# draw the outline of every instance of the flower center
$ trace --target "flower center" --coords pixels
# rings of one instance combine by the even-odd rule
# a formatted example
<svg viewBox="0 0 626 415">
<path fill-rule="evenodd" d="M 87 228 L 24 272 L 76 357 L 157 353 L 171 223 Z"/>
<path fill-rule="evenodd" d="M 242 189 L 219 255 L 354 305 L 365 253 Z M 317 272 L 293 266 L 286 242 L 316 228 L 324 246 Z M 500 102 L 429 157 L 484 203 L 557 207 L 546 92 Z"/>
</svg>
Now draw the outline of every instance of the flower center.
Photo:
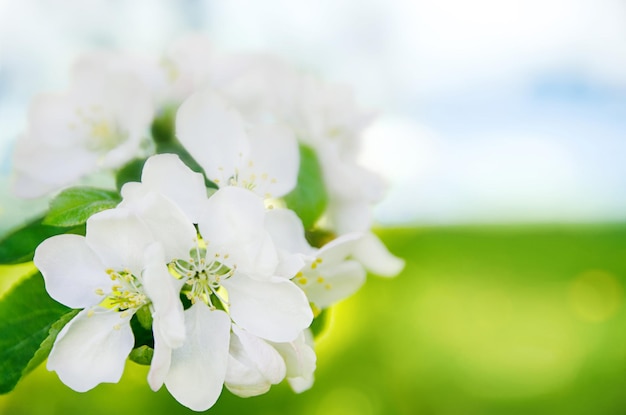
<svg viewBox="0 0 626 415">
<path fill-rule="evenodd" d="M 243 155 L 239 153 L 240 163 L 240 167 L 236 168 L 234 172 L 230 177 L 226 175 L 223 167 L 217 167 L 222 176 L 213 178 L 212 181 L 219 186 L 226 185 L 240 187 L 250 190 L 262 195 L 267 199 L 273 196 L 268 190 L 279 181 L 268 173 L 258 169 L 255 165 L 254 161 L 250 159 L 246 162 L 243 161 Z"/>
<path fill-rule="evenodd" d="M 229 266 L 223 262 L 228 259 L 229 255 L 217 253 L 211 254 L 207 252 L 204 241 L 200 240 L 199 245 L 190 251 L 190 258 L 187 260 L 178 259 L 171 262 L 169 266 L 170 273 L 175 277 L 185 279 L 185 285 L 182 291 L 190 301 L 194 304 L 199 300 L 205 302 L 211 309 L 224 308 L 228 308 L 227 293 L 221 282 L 231 277 L 237 269 L 236 265 Z"/>
<path fill-rule="evenodd" d="M 110 269 L 106 271 L 113 282 L 110 292 L 106 293 L 101 289 L 96 289 L 96 294 L 100 295 L 104 297 L 100 305 L 105 308 L 120 312 L 125 316 L 128 310 L 136 310 L 149 303 L 147 296 L 143 293 L 141 281 L 128 270 L 116 271 Z"/>
<path fill-rule="evenodd" d="M 118 128 L 117 124 L 106 117 L 99 105 L 94 105 L 88 108 L 78 108 L 76 111 L 76 116 L 81 129 L 84 133 L 86 137 L 85 145 L 88 150 L 100 153 L 108 152 L 121 144 L 126 140 L 128 135 Z M 73 130 L 77 128 L 77 123 L 70 123 L 69 128 Z"/>
<path fill-rule="evenodd" d="M 292 280 L 298 285 L 302 288 L 310 287 L 313 285 L 321 285 L 324 289 L 328 290 L 332 290 L 332 285 L 323 277 L 320 271 L 319 266 L 322 262 L 322 258 L 316 258 L 311 264 L 305 267 L 299 272 L 295 276 Z"/>
</svg>

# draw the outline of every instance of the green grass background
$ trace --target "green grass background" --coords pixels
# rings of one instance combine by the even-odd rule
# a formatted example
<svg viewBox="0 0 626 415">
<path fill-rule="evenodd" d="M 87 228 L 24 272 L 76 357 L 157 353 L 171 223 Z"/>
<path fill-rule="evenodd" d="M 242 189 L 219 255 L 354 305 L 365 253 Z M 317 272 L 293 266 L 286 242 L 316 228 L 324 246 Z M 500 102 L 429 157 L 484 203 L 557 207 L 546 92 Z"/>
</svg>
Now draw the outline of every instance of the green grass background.
<svg viewBox="0 0 626 415">
<path fill-rule="evenodd" d="M 318 366 L 315 385 L 311 390 L 297 396 L 284 384 L 273 387 L 267 395 L 242 400 L 225 390 L 218 402 L 208 413 L 221 414 L 389 415 L 394 414 L 626 414 L 626 311 L 624 305 L 624 287 L 626 283 L 626 225 L 590 225 L 586 226 L 467 227 L 431 228 L 385 230 L 380 233 L 391 251 L 407 260 L 406 270 L 394 280 L 370 276 L 366 285 L 356 294 L 333 308 L 330 326 L 318 341 Z M 101 385 L 88 393 L 74 393 L 42 366 L 22 381 L 13 392 L 0 397 L 0 413 L 10 415 L 188 414 L 193 412 L 179 405 L 165 389 L 153 394 L 145 380 L 147 369 L 129 361 L 121 383 Z"/>
</svg>

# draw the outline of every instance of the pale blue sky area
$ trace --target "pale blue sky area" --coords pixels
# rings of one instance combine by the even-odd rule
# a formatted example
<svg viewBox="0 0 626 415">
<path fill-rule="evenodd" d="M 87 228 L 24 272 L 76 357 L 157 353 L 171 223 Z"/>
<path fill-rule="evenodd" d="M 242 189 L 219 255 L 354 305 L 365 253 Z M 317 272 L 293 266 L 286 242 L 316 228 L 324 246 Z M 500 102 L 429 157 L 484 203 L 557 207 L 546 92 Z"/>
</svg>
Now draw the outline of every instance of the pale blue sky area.
<svg viewBox="0 0 626 415">
<path fill-rule="evenodd" d="M 626 219 L 626 57 L 626 4 L 619 0 L 477 0 L 470 2 L 462 0 L 363 0 L 294 2 L 285 0 L 217 0 L 209 2 L 169 0 L 157 3 L 150 1 L 63 0 L 52 3 L 41 0 L 0 1 L 0 138 L 2 189 L 6 194 L 9 153 L 14 139 L 24 127 L 24 118 L 30 99 L 37 91 L 63 89 L 73 58 L 94 47 L 117 47 L 156 53 L 177 37 L 195 29 L 204 32 L 224 51 L 263 51 L 277 54 L 328 79 L 351 84 L 364 106 L 380 109 L 381 117 L 368 133 L 363 161 L 380 170 L 392 183 L 388 197 L 376 210 L 377 220 L 386 224 L 413 222 L 422 223 L 612 221 Z M 6 197 L 2 207 L 6 213 L 22 211 L 23 204 Z"/>
</svg>

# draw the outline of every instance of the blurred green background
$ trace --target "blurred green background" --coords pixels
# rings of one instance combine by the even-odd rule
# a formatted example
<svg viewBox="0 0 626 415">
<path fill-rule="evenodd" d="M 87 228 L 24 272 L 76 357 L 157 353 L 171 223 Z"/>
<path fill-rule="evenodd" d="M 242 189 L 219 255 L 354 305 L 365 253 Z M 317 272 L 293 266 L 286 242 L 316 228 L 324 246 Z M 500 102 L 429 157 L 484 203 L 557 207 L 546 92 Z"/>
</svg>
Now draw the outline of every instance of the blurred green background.
<svg viewBox="0 0 626 415">
<path fill-rule="evenodd" d="M 526 226 L 493 226 L 483 227 L 439 227 L 385 230 L 380 233 L 391 251 L 408 260 L 404 273 L 395 279 L 383 279 L 370 276 L 366 285 L 356 294 L 333 308 L 330 326 L 318 341 L 316 383 L 311 390 L 297 396 L 284 384 L 273 387 L 267 395 L 242 400 L 226 391 L 208 414 L 261 414 L 349 415 L 402 414 L 626 414 L 626 312 L 623 307 L 626 276 L 626 225 Z M 178 404 L 165 389 L 153 394 L 145 380 L 147 369 L 129 362 L 120 385 L 102 385 L 85 394 L 73 392 L 42 366 L 22 381 L 12 393 L 0 397 L 0 413 L 9 415 L 86 414 L 148 413 L 179 414 L 194 413 Z"/>
</svg>

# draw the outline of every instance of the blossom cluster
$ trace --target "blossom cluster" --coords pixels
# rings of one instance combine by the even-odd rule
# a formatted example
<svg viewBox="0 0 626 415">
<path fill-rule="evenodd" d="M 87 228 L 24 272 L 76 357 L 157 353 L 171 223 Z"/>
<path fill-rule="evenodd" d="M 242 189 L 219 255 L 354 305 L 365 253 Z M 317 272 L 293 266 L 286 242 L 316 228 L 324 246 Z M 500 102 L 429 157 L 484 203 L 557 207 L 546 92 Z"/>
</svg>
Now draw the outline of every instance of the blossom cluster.
<svg viewBox="0 0 626 415">
<path fill-rule="evenodd" d="M 190 37 L 175 44 L 159 58 L 103 51 L 80 58 L 74 67 L 71 84 L 64 93 L 40 95 L 32 104 L 27 130 L 18 141 L 14 160 L 16 193 L 26 198 L 53 195 L 96 173 L 118 175 L 119 204 L 89 215 L 83 234 L 66 233 L 46 239 L 36 249 L 34 259 L 50 296 L 68 307 L 82 310 L 59 332 L 46 365 L 75 391 L 86 391 L 103 382 L 118 382 L 128 357 L 149 363 L 148 384 L 156 391 L 164 385 L 179 402 L 196 411 L 206 410 L 215 403 L 224 387 L 242 397 L 258 395 L 285 379 L 297 393 L 312 386 L 316 361 L 310 324 L 323 310 L 356 292 L 364 282 L 367 272 L 383 276 L 397 275 L 404 262 L 392 255 L 372 232 L 371 206 L 385 193 L 382 179 L 357 163 L 361 133 L 373 116 L 359 109 L 348 88 L 323 82 L 272 57 L 256 55 L 221 55 L 202 38 Z M 139 175 L 127 181 L 123 174 L 139 161 Z"/>
</svg>

